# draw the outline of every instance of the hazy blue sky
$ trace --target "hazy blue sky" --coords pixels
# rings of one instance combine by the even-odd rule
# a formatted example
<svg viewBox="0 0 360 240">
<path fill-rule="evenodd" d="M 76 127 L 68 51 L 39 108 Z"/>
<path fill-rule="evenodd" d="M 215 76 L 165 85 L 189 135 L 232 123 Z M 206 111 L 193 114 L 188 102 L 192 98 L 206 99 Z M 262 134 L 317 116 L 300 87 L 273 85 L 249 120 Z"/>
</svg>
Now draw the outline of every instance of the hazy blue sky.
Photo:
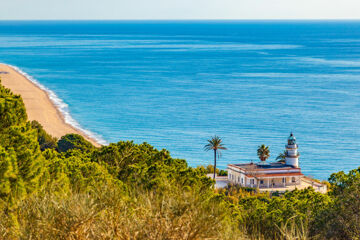
<svg viewBox="0 0 360 240">
<path fill-rule="evenodd" d="M 360 0 L 1 0 L 0 19 L 360 19 Z"/>
</svg>

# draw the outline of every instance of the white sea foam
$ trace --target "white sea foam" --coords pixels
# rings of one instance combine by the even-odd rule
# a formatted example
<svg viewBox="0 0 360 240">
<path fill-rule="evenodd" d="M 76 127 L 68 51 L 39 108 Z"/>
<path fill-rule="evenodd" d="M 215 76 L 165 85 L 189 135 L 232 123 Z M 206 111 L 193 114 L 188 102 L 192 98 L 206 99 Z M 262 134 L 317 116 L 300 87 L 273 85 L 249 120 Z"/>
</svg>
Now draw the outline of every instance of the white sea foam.
<svg viewBox="0 0 360 240">
<path fill-rule="evenodd" d="M 360 39 L 343 39 L 339 38 L 341 39 L 324 39 L 321 41 L 325 42 L 338 43 L 360 43 Z"/>
<path fill-rule="evenodd" d="M 100 135 L 92 132 L 83 128 L 82 127 L 71 115 L 67 104 L 54 93 L 56 92 L 54 92 L 43 85 L 33 77 L 15 66 L 7 64 L 7 65 L 11 67 L 24 76 L 38 87 L 47 93 L 48 96 L 51 101 L 58 110 L 62 115 L 64 119 L 65 123 L 69 124 L 70 125 L 76 129 L 82 132 L 87 136 L 94 140 L 98 143 L 104 145 L 108 144 Z"/>
<path fill-rule="evenodd" d="M 296 78 L 317 79 L 322 79 L 324 78 L 329 79 L 333 78 L 345 80 L 347 79 L 352 80 L 358 80 L 359 78 L 359 74 L 352 73 L 357 71 L 351 71 L 353 72 L 348 74 L 330 73 L 326 74 L 324 73 L 319 74 L 311 73 L 290 73 L 274 72 L 254 73 L 250 72 L 246 73 L 235 73 L 223 74 L 226 76 L 231 75 L 229 76 L 236 77 L 245 77 L 264 78 L 285 78 L 287 79 L 292 78 Z"/>
<path fill-rule="evenodd" d="M 285 58 L 283 59 L 288 59 L 296 61 L 310 64 L 323 65 L 329 65 L 339 67 L 360 67 L 360 61 L 357 59 L 327 59 L 323 58 L 307 57 L 291 57 L 289 58 Z"/>
<path fill-rule="evenodd" d="M 159 51 L 217 51 L 215 50 L 224 51 L 251 51 L 272 50 L 293 49 L 302 47 L 301 45 L 281 44 L 248 44 L 226 43 L 209 43 L 203 42 L 205 43 L 189 44 L 160 44 L 156 45 L 146 44 L 147 45 L 142 44 L 123 46 L 120 47 L 116 46 L 116 48 L 144 48 L 153 49 Z M 263 51 L 260 53 L 264 53 Z"/>
</svg>

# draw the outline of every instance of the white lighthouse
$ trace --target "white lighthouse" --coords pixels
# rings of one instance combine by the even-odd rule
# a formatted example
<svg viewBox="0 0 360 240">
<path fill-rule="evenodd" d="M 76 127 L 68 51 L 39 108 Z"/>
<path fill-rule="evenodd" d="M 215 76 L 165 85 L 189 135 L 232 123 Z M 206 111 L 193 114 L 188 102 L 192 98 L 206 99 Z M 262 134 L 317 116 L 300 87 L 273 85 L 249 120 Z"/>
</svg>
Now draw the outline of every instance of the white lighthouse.
<svg viewBox="0 0 360 240">
<path fill-rule="evenodd" d="M 297 152 L 298 146 L 296 143 L 296 139 L 293 134 L 294 133 L 291 133 L 288 139 L 288 143 L 289 144 L 285 145 L 286 149 L 285 162 L 286 165 L 289 165 L 295 167 L 299 167 L 298 161 L 299 155 L 298 150 Z"/>
</svg>

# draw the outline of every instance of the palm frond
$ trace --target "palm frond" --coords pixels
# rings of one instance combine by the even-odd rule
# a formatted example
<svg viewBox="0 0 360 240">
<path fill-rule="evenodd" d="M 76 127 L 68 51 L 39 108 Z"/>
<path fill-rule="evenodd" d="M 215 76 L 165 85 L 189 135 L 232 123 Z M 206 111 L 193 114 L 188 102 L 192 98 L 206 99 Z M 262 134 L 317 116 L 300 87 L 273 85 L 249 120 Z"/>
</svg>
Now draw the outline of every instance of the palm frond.
<svg viewBox="0 0 360 240">
<path fill-rule="evenodd" d="M 217 156 L 220 157 L 221 155 L 221 151 L 218 150 L 227 150 L 227 149 L 222 142 L 222 139 L 219 137 L 215 135 L 215 136 L 208 140 L 207 140 L 208 142 L 209 143 L 204 146 L 204 150 L 207 151 L 213 150 L 217 152 Z"/>
<path fill-rule="evenodd" d="M 270 157 L 270 151 L 269 146 L 265 146 L 263 143 L 262 145 L 258 147 L 257 154 L 261 161 L 266 161 L 266 159 Z"/>
</svg>

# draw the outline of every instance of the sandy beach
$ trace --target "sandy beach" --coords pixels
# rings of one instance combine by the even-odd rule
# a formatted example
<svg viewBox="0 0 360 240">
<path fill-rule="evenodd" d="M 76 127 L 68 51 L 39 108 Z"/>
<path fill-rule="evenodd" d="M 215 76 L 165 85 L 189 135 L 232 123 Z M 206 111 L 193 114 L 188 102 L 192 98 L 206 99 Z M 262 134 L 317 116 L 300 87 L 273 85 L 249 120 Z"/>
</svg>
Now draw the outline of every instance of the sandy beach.
<svg viewBox="0 0 360 240">
<path fill-rule="evenodd" d="M 99 147 L 101 145 L 81 131 L 66 123 L 63 116 L 52 102 L 45 91 L 41 89 L 23 75 L 10 66 L 4 64 L 0 64 L 0 76 L 2 85 L 12 90 L 13 93 L 21 95 L 27 111 L 28 119 L 38 121 L 48 133 L 55 137 L 59 138 L 64 135 L 70 133 L 76 133 L 81 135 L 96 146 Z"/>
</svg>

